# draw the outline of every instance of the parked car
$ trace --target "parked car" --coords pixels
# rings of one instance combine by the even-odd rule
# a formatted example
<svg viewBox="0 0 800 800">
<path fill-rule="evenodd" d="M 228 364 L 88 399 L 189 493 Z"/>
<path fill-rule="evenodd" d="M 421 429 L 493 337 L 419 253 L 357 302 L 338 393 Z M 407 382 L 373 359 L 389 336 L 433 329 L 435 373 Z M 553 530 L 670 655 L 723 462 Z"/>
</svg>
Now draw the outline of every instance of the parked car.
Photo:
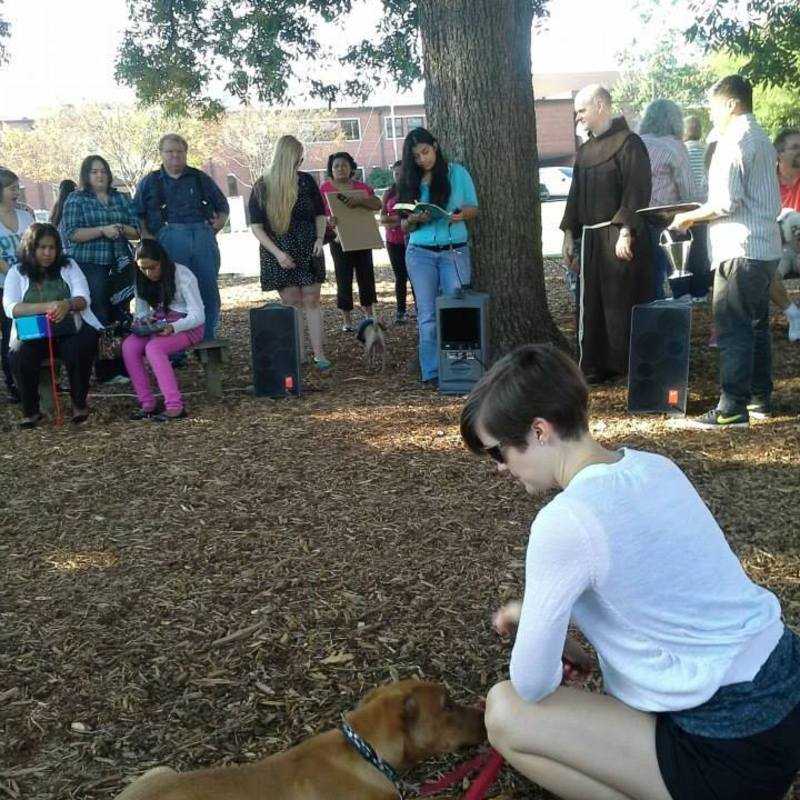
<svg viewBox="0 0 800 800">
<path fill-rule="evenodd" d="M 550 197 L 566 197 L 569 193 L 572 180 L 573 167 L 544 167 L 539 169 L 539 181 L 546 186 L 549 193 Z"/>
<path fill-rule="evenodd" d="M 540 202 L 545 202 L 551 199 L 551 195 L 547 187 L 543 183 L 539 183 L 539 196 Z"/>
</svg>

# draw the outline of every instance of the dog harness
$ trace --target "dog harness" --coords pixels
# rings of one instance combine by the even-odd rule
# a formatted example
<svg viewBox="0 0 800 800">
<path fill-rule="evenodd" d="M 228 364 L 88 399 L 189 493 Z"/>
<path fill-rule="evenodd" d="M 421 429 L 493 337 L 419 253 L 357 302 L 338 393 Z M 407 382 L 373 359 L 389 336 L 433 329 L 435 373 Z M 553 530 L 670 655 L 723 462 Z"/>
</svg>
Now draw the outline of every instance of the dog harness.
<svg viewBox="0 0 800 800">
<path fill-rule="evenodd" d="M 393 784 L 400 800 L 404 800 L 410 794 L 415 792 L 416 788 L 402 779 L 396 770 L 387 762 L 380 757 L 372 746 L 367 742 L 343 719 L 340 729 L 346 741 L 363 759 L 369 763 Z"/>
</svg>

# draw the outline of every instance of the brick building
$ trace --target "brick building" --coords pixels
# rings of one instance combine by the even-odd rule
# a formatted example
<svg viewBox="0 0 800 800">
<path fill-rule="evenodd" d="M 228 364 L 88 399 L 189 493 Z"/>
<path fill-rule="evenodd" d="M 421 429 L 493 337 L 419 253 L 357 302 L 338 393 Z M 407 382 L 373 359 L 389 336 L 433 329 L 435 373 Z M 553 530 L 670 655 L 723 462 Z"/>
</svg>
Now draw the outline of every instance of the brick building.
<svg viewBox="0 0 800 800">
<path fill-rule="evenodd" d="M 401 156 L 403 139 L 412 128 L 425 124 L 425 110 L 421 104 L 335 108 L 329 140 L 307 143 L 303 168 L 322 180 L 328 156 L 332 151 L 344 149 L 350 152 L 360 166 L 364 178 L 376 167 L 386 169 Z M 564 73 L 538 74 L 534 76 L 535 105 L 539 166 L 568 165 L 572 163 L 576 147 L 574 132 L 573 97 L 579 88 L 595 81 L 610 86 L 619 78 L 618 73 Z M 226 195 L 249 194 L 249 179 L 240 167 L 224 159 L 213 158 L 202 166 L 216 181 Z M 52 186 L 27 180 L 21 176 L 27 202 L 37 209 L 50 209 L 54 199 Z M 14 127 L 31 128 L 33 120 L 24 119 L 3 122 Z"/>
</svg>

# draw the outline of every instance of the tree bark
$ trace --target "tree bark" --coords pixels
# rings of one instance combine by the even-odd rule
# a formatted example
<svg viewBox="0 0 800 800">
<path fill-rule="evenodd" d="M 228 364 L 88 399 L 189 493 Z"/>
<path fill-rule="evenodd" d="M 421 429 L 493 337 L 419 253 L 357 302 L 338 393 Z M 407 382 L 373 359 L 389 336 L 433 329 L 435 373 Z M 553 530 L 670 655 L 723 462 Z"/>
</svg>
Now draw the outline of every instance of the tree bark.
<svg viewBox="0 0 800 800">
<path fill-rule="evenodd" d="M 491 347 L 493 359 L 524 343 L 550 341 L 566 347 L 566 343 L 551 317 L 545 291 L 541 239 L 541 210 L 538 195 L 538 160 L 530 52 L 533 15 L 533 0 L 419 0 L 419 19 L 422 44 L 428 126 L 440 142 L 447 158 L 465 165 L 474 179 L 481 211 L 472 226 L 473 287 L 491 294 L 490 313 Z"/>
</svg>

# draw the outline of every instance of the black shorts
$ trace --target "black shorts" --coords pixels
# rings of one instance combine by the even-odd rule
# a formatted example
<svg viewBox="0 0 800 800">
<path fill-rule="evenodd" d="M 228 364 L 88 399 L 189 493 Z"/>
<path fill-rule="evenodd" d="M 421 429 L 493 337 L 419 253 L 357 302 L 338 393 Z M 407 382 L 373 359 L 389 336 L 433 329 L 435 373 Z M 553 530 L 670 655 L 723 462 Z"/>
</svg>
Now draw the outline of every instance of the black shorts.
<svg viewBox="0 0 800 800">
<path fill-rule="evenodd" d="M 669 714 L 658 714 L 656 729 L 656 750 L 660 771 L 673 800 L 782 800 L 800 767 L 800 704 L 777 725 L 770 729 L 747 737 L 732 739 L 711 738 L 689 734 L 677 725 Z"/>
</svg>

